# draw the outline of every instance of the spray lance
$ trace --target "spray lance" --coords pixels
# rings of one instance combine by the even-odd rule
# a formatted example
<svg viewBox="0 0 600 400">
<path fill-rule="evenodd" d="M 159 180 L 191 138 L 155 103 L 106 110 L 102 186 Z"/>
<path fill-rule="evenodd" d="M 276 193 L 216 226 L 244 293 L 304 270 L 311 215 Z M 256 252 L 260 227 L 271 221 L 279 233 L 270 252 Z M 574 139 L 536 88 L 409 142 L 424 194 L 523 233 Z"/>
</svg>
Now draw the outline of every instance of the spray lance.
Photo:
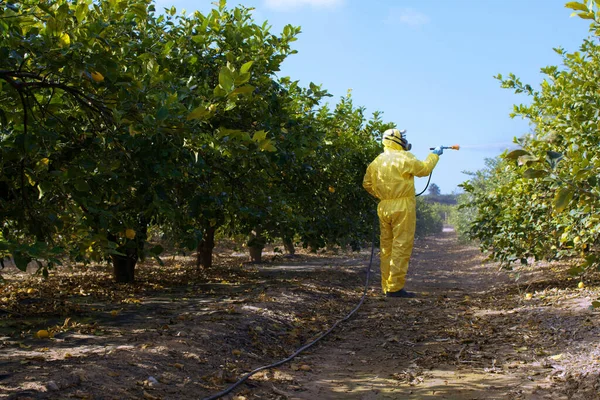
<svg viewBox="0 0 600 400">
<path fill-rule="evenodd" d="M 427 183 L 424 189 L 419 193 L 414 196 L 417 197 L 423 194 L 427 189 L 430 183 L 433 171 L 430 174 Z M 454 150 L 458 150 L 460 149 L 460 145 L 456 144 L 457 145 L 447 146 L 441 146 L 441 148 L 445 150 L 448 149 Z M 429 148 L 429 150 L 433 150 L 436 148 Z"/>
<path fill-rule="evenodd" d="M 448 146 L 441 146 L 441 148 L 445 150 L 445 149 L 460 150 L 460 147 L 457 143 L 456 145 Z M 429 150 L 433 150 L 436 148 L 429 148 Z"/>
</svg>

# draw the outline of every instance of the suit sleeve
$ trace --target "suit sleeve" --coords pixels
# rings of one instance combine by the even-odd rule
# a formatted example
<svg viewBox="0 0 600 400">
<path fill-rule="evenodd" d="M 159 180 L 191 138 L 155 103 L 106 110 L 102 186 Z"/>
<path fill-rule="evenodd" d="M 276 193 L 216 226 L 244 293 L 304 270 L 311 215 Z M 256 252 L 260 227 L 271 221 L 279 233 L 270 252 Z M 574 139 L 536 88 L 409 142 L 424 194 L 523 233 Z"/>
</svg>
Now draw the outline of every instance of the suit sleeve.
<svg viewBox="0 0 600 400">
<path fill-rule="evenodd" d="M 370 194 L 375 197 L 377 197 L 373 188 L 373 183 L 371 171 L 372 169 L 371 163 L 367 168 L 363 181 L 363 188 Z"/>
<path fill-rule="evenodd" d="M 412 171 L 411 171 L 413 175 L 419 177 L 423 177 L 429 175 L 432 171 L 436 165 L 439 159 L 438 155 L 430 153 L 424 161 L 421 161 L 415 158 L 414 162 L 412 166 Z"/>
</svg>

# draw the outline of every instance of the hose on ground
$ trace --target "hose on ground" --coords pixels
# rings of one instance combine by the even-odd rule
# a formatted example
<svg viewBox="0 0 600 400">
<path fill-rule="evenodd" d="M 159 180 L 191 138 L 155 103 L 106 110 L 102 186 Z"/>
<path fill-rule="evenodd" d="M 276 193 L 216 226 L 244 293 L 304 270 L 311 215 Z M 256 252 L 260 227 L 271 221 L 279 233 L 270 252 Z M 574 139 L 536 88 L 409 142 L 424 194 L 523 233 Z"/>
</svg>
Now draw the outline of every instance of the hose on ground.
<svg viewBox="0 0 600 400">
<path fill-rule="evenodd" d="M 230 393 L 249 378 L 260 371 L 277 367 L 290 361 L 296 357 L 304 351 L 308 349 L 327 336 L 341 323 L 349 320 L 363 304 L 368 290 L 372 264 L 373 260 L 375 246 L 376 232 L 376 224 L 378 220 L 377 215 L 373 229 L 372 245 L 369 264 L 367 270 L 366 280 L 363 293 L 359 302 L 355 308 L 346 316 L 334 324 L 326 331 L 320 334 L 317 338 L 301 347 L 298 349 L 291 355 L 289 357 L 271 364 L 259 367 L 247 373 L 236 382 L 224 390 L 213 395 L 205 398 L 202 400 L 216 400 Z"/>
</svg>

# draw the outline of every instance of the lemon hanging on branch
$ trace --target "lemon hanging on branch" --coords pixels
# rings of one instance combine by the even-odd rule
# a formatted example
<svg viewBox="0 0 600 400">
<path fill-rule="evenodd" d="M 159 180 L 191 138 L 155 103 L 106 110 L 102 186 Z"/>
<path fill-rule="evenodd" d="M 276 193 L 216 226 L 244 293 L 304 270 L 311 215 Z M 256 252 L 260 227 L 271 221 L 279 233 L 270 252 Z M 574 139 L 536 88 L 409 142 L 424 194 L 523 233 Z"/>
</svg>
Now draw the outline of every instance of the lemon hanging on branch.
<svg viewBox="0 0 600 400">
<path fill-rule="evenodd" d="M 102 82 L 104 81 L 104 77 L 101 73 L 94 71 L 95 72 L 91 72 L 91 74 L 90 74 L 92 78 L 95 82 Z"/>
</svg>

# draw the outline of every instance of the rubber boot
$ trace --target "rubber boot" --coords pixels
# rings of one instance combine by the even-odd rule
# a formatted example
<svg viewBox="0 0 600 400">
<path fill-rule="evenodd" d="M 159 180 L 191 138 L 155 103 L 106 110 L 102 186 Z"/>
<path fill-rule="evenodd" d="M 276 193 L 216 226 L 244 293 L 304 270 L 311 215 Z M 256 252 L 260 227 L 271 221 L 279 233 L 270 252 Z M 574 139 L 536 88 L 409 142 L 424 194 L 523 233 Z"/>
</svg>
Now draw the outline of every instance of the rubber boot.
<svg viewBox="0 0 600 400">
<path fill-rule="evenodd" d="M 407 298 L 412 298 L 416 297 L 416 294 L 413 292 L 409 292 L 404 289 L 401 289 L 401 290 L 393 292 L 390 292 L 386 293 L 386 297 L 390 297 Z"/>
</svg>

